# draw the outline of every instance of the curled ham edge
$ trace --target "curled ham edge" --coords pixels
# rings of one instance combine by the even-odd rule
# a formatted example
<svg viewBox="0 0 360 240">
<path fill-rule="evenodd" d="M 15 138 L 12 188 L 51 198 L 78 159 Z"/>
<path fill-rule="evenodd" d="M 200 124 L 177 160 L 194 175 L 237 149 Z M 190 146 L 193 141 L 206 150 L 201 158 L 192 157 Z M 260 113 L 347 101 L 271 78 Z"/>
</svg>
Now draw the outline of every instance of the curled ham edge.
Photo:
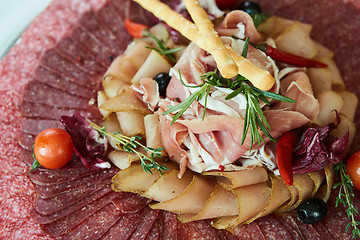
<svg viewBox="0 0 360 240">
<path fill-rule="evenodd" d="M 320 187 L 326 190 L 322 192 L 318 195 L 326 201 L 330 193 L 333 179 L 332 167 L 328 167 L 319 172 L 307 174 L 299 174 L 295 175 L 295 184 L 290 187 L 286 186 L 278 177 L 272 174 L 269 176 L 264 177 L 264 172 L 260 171 L 253 173 L 253 178 L 248 179 L 234 185 L 234 178 L 218 171 L 210 174 L 216 176 L 206 176 L 193 173 L 193 180 L 185 187 L 179 187 L 184 190 L 178 193 L 172 198 L 150 204 L 151 207 L 179 213 L 179 219 L 186 222 L 203 219 L 215 218 L 213 226 L 217 228 L 228 228 L 244 222 L 248 223 L 277 209 L 280 209 L 288 211 L 294 208 L 303 200 L 309 197 L 314 197 Z M 196 134 L 203 133 L 198 123 L 198 120 L 193 120 L 195 124 L 190 124 L 188 120 L 180 120 L 174 124 L 175 128 L 162 132 L 173 136 L 173 140 L 180 148 L 180 143 L 184 143 L 188 129 L 192 129 Z M 166 176 L 166 173 L 162 175 L 152 176 L 153 182 L 147 182 L 148 188 L 133 190 L 131 186 L 127 186 L 126 182 L 121 186 L 114 180 L 112 187 L 116 191 L 127 191 L 136 192 L 152 199 L 160 200 L 162 198 L 156 195 L 160 193 L 156 191 L 148 191 L 153 188 Z M 167 177 L 176 177 L 184 174 L 185 166 L 184 161 L 180 161 L 180 171 L 176 174 L 174 174 L 175 169 L 171 171 L 172 175 Z M 152 96 L 146 92 L 146 87 L 141 88 L 137 91 L 145 96 L 143 100 L 147 99 Z M 267 116 L 275 113 L 286 112 L 282 110 L 264 111 Z M 310 120 L 303 115 L 295 112 L 305 123 Z M 153 109 L 156 107 L 156 101 L 150 101 L 149 106 Z M 274 127 L 271 133 L 275 138 L 278 134 L 277 129 Z M 297 86 L 298 89 L 304 93 L 309 94 L 306 90 L 302 91 L 298 84 L 291 84 Z M 118 174 L 123 173 L 128 170 L 134 170 L 134 166 L 124 170 Z M 132 172 L 132 176 L 143 173 L 137 172 Z M 125 179 L 116 175 L 114 179 Z M 257 168 L 252 167 L 249 171 L 255 171 Z M 241 174 L 247 171 L 240 171 L 235 173 Z M 248 201 L 252 196 L 255 201 Z M 326 185 L 322 183 L 326 177 Z M 189 197 L 194 199 L 189 202 Z M 255 209 L 263 209 L 261 212 Z M 137 167 L 138 171 L 143 169 Z M 193 202 L 197 203 L 195 208 Z M 161 121 L 167 120 L 159 118 Z M 180 154 L 183 156 L 185 151 Z M 284 108 L 281 105 L 279 109 Z"/>
</svg>

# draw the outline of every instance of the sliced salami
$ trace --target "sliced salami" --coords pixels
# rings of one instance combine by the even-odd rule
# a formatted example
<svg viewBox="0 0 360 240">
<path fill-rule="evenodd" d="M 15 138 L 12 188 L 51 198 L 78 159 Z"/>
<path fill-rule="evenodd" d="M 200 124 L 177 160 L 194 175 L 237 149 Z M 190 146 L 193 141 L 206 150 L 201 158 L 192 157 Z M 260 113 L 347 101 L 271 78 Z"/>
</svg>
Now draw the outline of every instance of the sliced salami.
<svg viewBox="0 0 360 240">
<path fill-rule="evenodd" d="M 151 209 L 142 219 L 141 223 L 138 226 L 129 239 L 133 240 L 140 239 L 145 239 L 155 222 L 159 214 L 159 211 L 161 210 L 155 210 Z"/>
<path fill-rule="evenodd" d="M 58 89 L 36 81 L 34 81 L 26 85 L 25 89 L 24 100 L 29 102 L 45 104 L 51 107 L 57 107 L 66 108 L 72 105 L 74 109 L 87 109 L 89 106 L 89 99 L 82 98 L 77 96 L 71 95 L 63 91 Z"/>
<path fill-rule="evenodd" d="M 162 238 L 164 239 L 175 240 L 177 239 L 177 227 L 178 221 L 175 214 L 170 212 L 165 211 L 161 211 L 160 215 L 159 219 L 160 217 L 161 230 L 160 228 Z"/>
<path fill-rule="evenodd" d="M 265 216 L 256 220 L 256 224 L 258 225 L 262 232 L 266 240 L 267 239 L 280 239 L 284 240 L 288 239 L 291 240 L 292 238 L 290 234 L 284 226 L 272 217 L 269 215 Z"/>
<path fill-rule="evenodd" d="M 92 215 L 74 229 L 68 233 L 60 237 L 60 239 L 87 239 L 85 238 L 92 239 L 98 239 L 109 229 L 117 222 L 117 220 L 121 218 L 123 214 L 121 211 L 117 210 L 113 203 L 109 203 L 103 208 Z"/>
<path fill-rule="evenodd" d="M 81 114 L 83 116 L 92 120 L 96 122 L 98 122 L 102 120 L 102 116 L 96 106 L 91 106 L 87 109 L 81 109 L 63 108 L 59 108 L 49 107 L 48 105 L 37 103 L 29 102 L 25 101 L 21 106 L 21 112 L 23 116 L 27 118 L 50 119 L 55 120 L 59 120 L 61 116 L 71 116 L 75 113 L 77 112 Z"/>
<path fill-rule="evenodd" d="M 47 68 L 41 67 L 39 67 L 34 74 L 34 78 L 38 81 L 45 84 L 58 89 L 69 93 L 69 94 L 85 98 L 89 98 L 90 96 L 94 96 L 96 95 L 96 91 L 99 87 L 99 85 L 95 86 L 94 87 L 93 89 L 86 85 L 79 85 L 78 81 L 74 81 L 71 79 L 63 75 L 57 73 Z"/>
<path fill-rule="evenodd" d="M 35 135 L 35 136 L 39 134 L 42 130 L 50 128 L 62 128 L 60 121 L 56 120 L 49 120 L 25 118 L 23 118 L 22 123 L 22 127 L 24 132 L 28 134 Z"/>
<path fill-rule="evenodd" d="M 111 192 L 104 196 L 76 211 L 56 221 L 52 222 L 48 224 L 41 225 L 42 230 L 53 237 L 60 236 L 66 234 L 70 230 L 74 228 L 80 224 L 85 220 L 98 211 L 110 203 L 114 199 L 117 197 L 117 193 Z"/>
<path fill-rule="evenodd" d="M 150 207 L 145 207 L 142 211 L 134 213 L 125 214 L 121 219 L 119 219 L 117 223 L 105 233 L 102 237 L 103 240 L 116 239 L 128 239 L 136 229 L 137 227 L 141 222 L 144 216 L 150 211 Z"/>
<path fill-rule="evenodd" d="M 63 182 L 58 184 L 46 185 L 37 185 L 36 188 L 37 193 L 40 198 L 47 199 L 55 197 L 60 194 L 72 188 L 76 188 L 82 191 L 83 191 L 91 185 L 95 183 L 98 184 L 107 184 L 111 183 L 111 179 L 110 178 L 114 176 L 114 173 L 110 171 L 103 172 L 101 171 L 75 180 Z"/>
<path fill-rule="evenodd" d="M 39 213 L 34 209 L 31 210 L 30 214 L 31 216 L 37 223 L 42 224 L 47 224 L 53 222 L 73 213 L 74 212 L 104 196 L 112 191 L 110 188 L 102 188 L 96 192 L 95 193 L 90 195 L 63 209 L 52 214 L 44 215 L 42 215 Z"/>
</svg>

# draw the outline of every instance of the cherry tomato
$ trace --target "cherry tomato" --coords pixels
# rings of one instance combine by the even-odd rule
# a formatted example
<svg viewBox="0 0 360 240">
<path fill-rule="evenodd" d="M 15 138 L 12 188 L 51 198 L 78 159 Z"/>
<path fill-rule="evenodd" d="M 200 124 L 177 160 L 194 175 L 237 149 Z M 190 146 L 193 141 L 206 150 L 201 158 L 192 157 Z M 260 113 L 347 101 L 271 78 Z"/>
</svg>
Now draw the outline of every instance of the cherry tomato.
<svg viewBox="0 0 360 240">
<path fill-rule="evenodd" d="M 356 189 L 360 190 L 360 151 L 359 151 L 350 156 L 346 163 L 346 169 L 347 173 L 350 177 Z"/>
<path fill-rule="evenodd" d="M 43 131 L 36 137 L 34 147 L 34 154 L 38 162 L 44 167 L 49 169 L 53 169 L 60 168 L 67 164 L 71 158 L 73 154 L 73 147 L 71 137 L 65 130 L 57 128 L 50 128 Z"/>
<path fill-rule="evenodd" d="M 218 7 L 222 10 L 229 9 L 234 9 L 236 6 L 238 2 L 238 0 L 216 0 L 216 3 Z"/>
</svg>

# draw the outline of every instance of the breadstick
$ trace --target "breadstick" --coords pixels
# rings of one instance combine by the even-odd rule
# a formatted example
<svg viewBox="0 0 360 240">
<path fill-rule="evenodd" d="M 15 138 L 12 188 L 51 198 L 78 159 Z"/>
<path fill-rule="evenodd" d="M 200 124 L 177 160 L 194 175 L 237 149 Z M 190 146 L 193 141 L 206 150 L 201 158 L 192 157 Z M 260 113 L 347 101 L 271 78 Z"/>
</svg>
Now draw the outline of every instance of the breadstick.
<svg viewBox="0 0 360 240">
<path fill-rule="evenodd" d="M 226 78 L 231 78 L 237 75 L 238 72 L 235 64 L 231 57 L 227 53 L 226 48 L 222 42 L 220 38 L 218 38 L 223 45 L 217 45 L 217 43 L 207 44 L 209 41 L 209 39 L 201 34 L 197 26 L 188 20 L 184 18 L 181 14 L 177 13 L 165 4 L 157 0 L 133 0 L 138 3 L 142 6 L 142 7 L 155 15 L 155 16 L 164 21 L 170 26 L 178 31 L 187 38 L 192 41 L 196 43 L 199 47 L 212 54 L 218 66 L 218 68 L 222 75 Z"/>
<path fill-rule="evenodd" d="M 205 11 L 201 7 L 196 0 L 185 0 L 187 8 L 192 17 L 202 31 L 201 33 L 197 26 L 183 17 L 181 14 L 177 13 L 165 4 L 157 0 L 133 0 L 160 19 L 166 22 L 170 26 L 180 32 L 180 33 L 191 41 L 195 42 L 199 47 L 212 54 L 218 66 L 217 66 L 223 77 L 228 78 L 234 77 L 238 74 L 240 74 L 247 78 L 256 87 L 265 91 L 269 91 L 275 82 L 275 80 L 269 72 L 258 68 L 249 60 L 237 54 L 230 48 L 225 46 L 215 30 Z"/>
</svg>

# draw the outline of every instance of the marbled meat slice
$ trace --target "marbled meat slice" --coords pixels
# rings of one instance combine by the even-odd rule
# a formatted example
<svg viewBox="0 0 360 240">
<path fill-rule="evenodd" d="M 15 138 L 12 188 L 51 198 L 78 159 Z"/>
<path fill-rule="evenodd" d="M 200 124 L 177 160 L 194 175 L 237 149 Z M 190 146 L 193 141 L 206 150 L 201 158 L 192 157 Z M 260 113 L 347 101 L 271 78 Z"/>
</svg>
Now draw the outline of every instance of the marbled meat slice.
<svg viewBox="0 0 360 240">
<path fill-rule="evenodd" d="M 101 171 L 81 178 L 64 182 L 52 184 L 53 185 L 37 185 L 36 187 L 36 191 L 39 197 L 43 199 L 47 199 L 55 197 L 60 194 L 70 189 L 75 188 L 84 190 L 85 189 L 91 185 L 95 184 L 94 183 L 98 184 L 111 183 L 111 179 L 110 178 L 114 176 L 114 172 L 110 171 L 103 172 Z"/>
<path fill-rule="evenodd" d="M 318 232 L 315 229 L 312 224 L 307 224 L 300 222 L 297 218 L 296 211 L 293 211 L 287 214 L 286 213 L 280 215 L 286 215 L 286 218 L 290 218 L 291 217 L 294 222 L 301 232 L 304 237 L 304 239 L 324 240 L 327 238 L 322 238 Z"/>
<path fill-rule="evenodd" d="M 39 213 L 33 208 L 31 210 L 30 214 L 31 216 L 37 223 L 42 224 L 47 224 L 53 222 L 73 213 L 74 212 L 104 196 L 112 191 L 110 188 L 101 188 L 101 189 L 94 193 L 88 196 L 65 208 L 52 214 L 44 215 L 43 215 Z"/>
<path fill-rule="evenodd" d="M 212 240 L 219 239 L 218 235 L 217 237 L 217 231 L 219 231 L 215 229 L 210 226 L 209 221 L 193 221 L 195 222 L 191 222 L 182 224 L 187 230 L 189 240 L 190 239 L 195 239 L 193 240 L 202 239 L 207 239 Z"/>
<path fill-rule="evenodd" d="M 60 108 L 48 107 L 50 106 L 38 103 L 29 102 L 25 101 L 21 106 L 21 112 L 22 116 L 27 118 L 48 119 L 59 120 L 61 116 L 71 116 L 77 112 L 81 114 L 84 117 L 88 118 L 93 121 L 97 122 L 102 121 L 102 116 L 99 111 L 98 108 L 92 105 L 87 109 Z"/>
<path fill-rule="evenodd" d="M 89 99 L 82 98 L 80 97 L 68 94 L 68 93 L 58 89 L 36 81 L 34 81 L 26 85 L 25 90 L 24 96 L 24 100 L 29 102 L 46 104 L 50 107 L 58 107 L 67 108 L 71 106 L 75 109 L 85 109 L 89 108 Z"/>
<path fill-rule="evenodd" d="M 93 202 L 90 203 L 76 211 L 56 221 L 46 224 L 41 225 L 42 230 L 53 237 L 60 236 L 66 234 L 70 230 L 74 229 L 75 227 L 79 225 L 85 220 L 95 213 L 100 210 L 108 204 L 117 197 L 118 193 L 114 192 L 111 192 Z"/>
<path fill-rule="evenodd" d="M 110 188 L 111 178 L 100 182 L 92 184 L 84 189 L 79 189 L 75 187 L 61 193 L 53 198 L 48 199 L 36 198 L 34 202 L 34 209 L 39 213 L 43 215 L 47 215 L 55 213 L 81 200 L 103 188 Z"/>
<path fill-rule="evenodd" d="M 121 218 L 117 221 L 118 222 L 104 234 L 101 239 L 105 240 L 116 239 L 128 239 L 136 229 L 137 227 L 141 222 L 143 218 L 151 209 L 147 206 L 145 208 L 140 211 L 134 213 L 130 213 L 126 214 Z"/>
<path fill-rule="evenodd" d="M 29 176 L 32 182 L 37 185 L 49 185 L 58 184 L 62 182 L 71 181 L 77 179 L 99 172 L 113 171 L 113 169 L 107 170 L 109 169 L 101 170 L 90 170 L 83 166 L 80 160 L 74 159 L 67 164 L 67 165 L 60 169 L 51 170 L 43 168 L 39 168 L 32 172 Z M 27 152 L 27 154 L 32 154 L 31 152 Z"/>
<path fill-rule="evenodd" d="M 97 83 L 97 81 L 90 81 L 90 79 L 93 79 L 93 75 L 81 69 L 72 62 L 67 59 L 59 54 L 54 48 L 46 50 L 43 56 L 42 56 L 40 65 L 50 69 L 57 73 L 65 76 L 72 79 L 73 81 L 78 83 L 79 84 L 90 87 L 96 87 Z M 99 76 L 94 76 L 97 77 Z"/>
<path fill-rule="evenodd" d="M 70 59 L 72 59 L 73 63 L 83 69 L 94 75 L 102 74 L 106 71 L 106 67 L 97 62 L 95 57 L 92 52 L 91 52 L 86 49 L 81 45 L 76 42 L 69 36 L 65 36 L 62 40 L 62 41 L 57 44 L 56 49 L 59 52 L 65 55 Z"/>
<path fill-rule="evenodd" d="M 122 198 L 118 198 L 113 200 L 113 202 L 117 209 L 119 209 L 124 213 L 134 213 L 139 211 L 142 209 L 147 205 L 148 199 L 137 194 L 129 192 L 121 192 L 122 196 Z"/>
<path fill-rule="evenodd" d="M 112 51 L 111 51 L 106 47 L 94 39 L 94 37 L 90 35 L 85 28 L 79 25 L 74 28 L 74 30 L 71 34 L 71 38 L 75 41 L 80 45 L 81 45 L 85 48 L 93 53 L 96 57 L 96 61 L 100 63 L 105 66 L 109 66 L 110 65 L 112 61 L 118 55 Z"/>
<path fill-rule="evenodd" d="M 81 19 L 81 23 L 88 32 L 100 42 L 104 45 L 108 47 L 108 49 L 110 49 L 116 54 L 120 54 L 123 50 L 117 42 L 112 32 L 108 30 L 106 25 L 104 24 L 100 24 L 96 18 L 95 13 L 92 11 L 84 14 Z"/>
<path fill-rule="evenodd" d="M 121 211 L 116 208 L 112 202 L 111 202 L 92 215 L 74 229 L 73 229 L 68 233 L 60 237 L 60 239 L 89 239 L 98 239 L 120 219 L 124 215 Z"/>
<path fill-rule="evenodd" d="M 95 12 L 97 20 L 108 27 L 107 28 L 111 30 L 115 37 L 117 41 L 117 42 L 122 49 L 126 49 L 127 45 L 132 41 L 132 37 L 128 34 L 127 33 L 124 24 L 123 19 L 119 16 L 114 8 L 114 2 L 119 2 L 117 1 L 108 1 L 102 8 Z M 120 3 L 124 6 L 125 3 Z"/>
<path fill-rule="evenodd" d="M 161 211 L 159 217 L 161 226 L 162 226 L 160 230 L 161 230 L 161 235 L 163 239 L 176 240 L 177 238 L 177 229 L 178 221 L 176 215 L 176 214 L 169 212 L 165 211 Z"/>
<path fill-rule="evenodd" d="M 93 88 L 92 88 L 88 85 L 90 84 L 80 85 L 78 81 L 74 81 L 74 80 L 62 74 L 55 72 L 50 69 L 43 67 L 38 67 L 34 75 L 35 80 L 39 81 L 40 82 L 69 93 L 70 94 L 85 98 L 88 98 L 96 95 L 96 90 L 100 88 L 99 84 Z"/>
<path fill-rule="evenodd" d="M 155 240 L 160 239 L 160 229 L 157 223 L 154 223 L 148 234 L 145 239 L 146 240 Z"/>
<path fill-rule="evenodd" d="M 265 237 L 262 232 L 260 228 L 256 223 L 256 221 L 255 221 L 245 225 L 239 225 L 234 228 L 234 235 L 238 237 L 240 239 L 249 240 L 256 239 L 261 240 L 265 240 Z"/>
<path fill-rule="evenodd" d="M 159 214 L 159 212 L 160 210 L 149 209 L 151 210 L 143 217 L 141 222 L 133 233 L 129 239 L 132 240 L 140 239 L 144 239 L 148 234 L 155 222 Z"/>
<path fill-rule="evenodd" d="M 37 136 L 39 133 L 45 129 L 52 128 L 62 128 L 62 124 L 61 123 L 59 120 L 39 119 L 23 118 L 22 123 L 22 128 L 25 133 Z"/>
<path fill-rule="evenodd" d="M 265 238 L 266 239 L 280 239 L 284 240 L 289 239 L 289 240 L 293 239 L 291 235 L 283 225 L 272 217 L 270 216 L 272 215 L 268 215 L 263 217 L 256 220 L 256 223 L 259 227 Z"/>
</svg>

